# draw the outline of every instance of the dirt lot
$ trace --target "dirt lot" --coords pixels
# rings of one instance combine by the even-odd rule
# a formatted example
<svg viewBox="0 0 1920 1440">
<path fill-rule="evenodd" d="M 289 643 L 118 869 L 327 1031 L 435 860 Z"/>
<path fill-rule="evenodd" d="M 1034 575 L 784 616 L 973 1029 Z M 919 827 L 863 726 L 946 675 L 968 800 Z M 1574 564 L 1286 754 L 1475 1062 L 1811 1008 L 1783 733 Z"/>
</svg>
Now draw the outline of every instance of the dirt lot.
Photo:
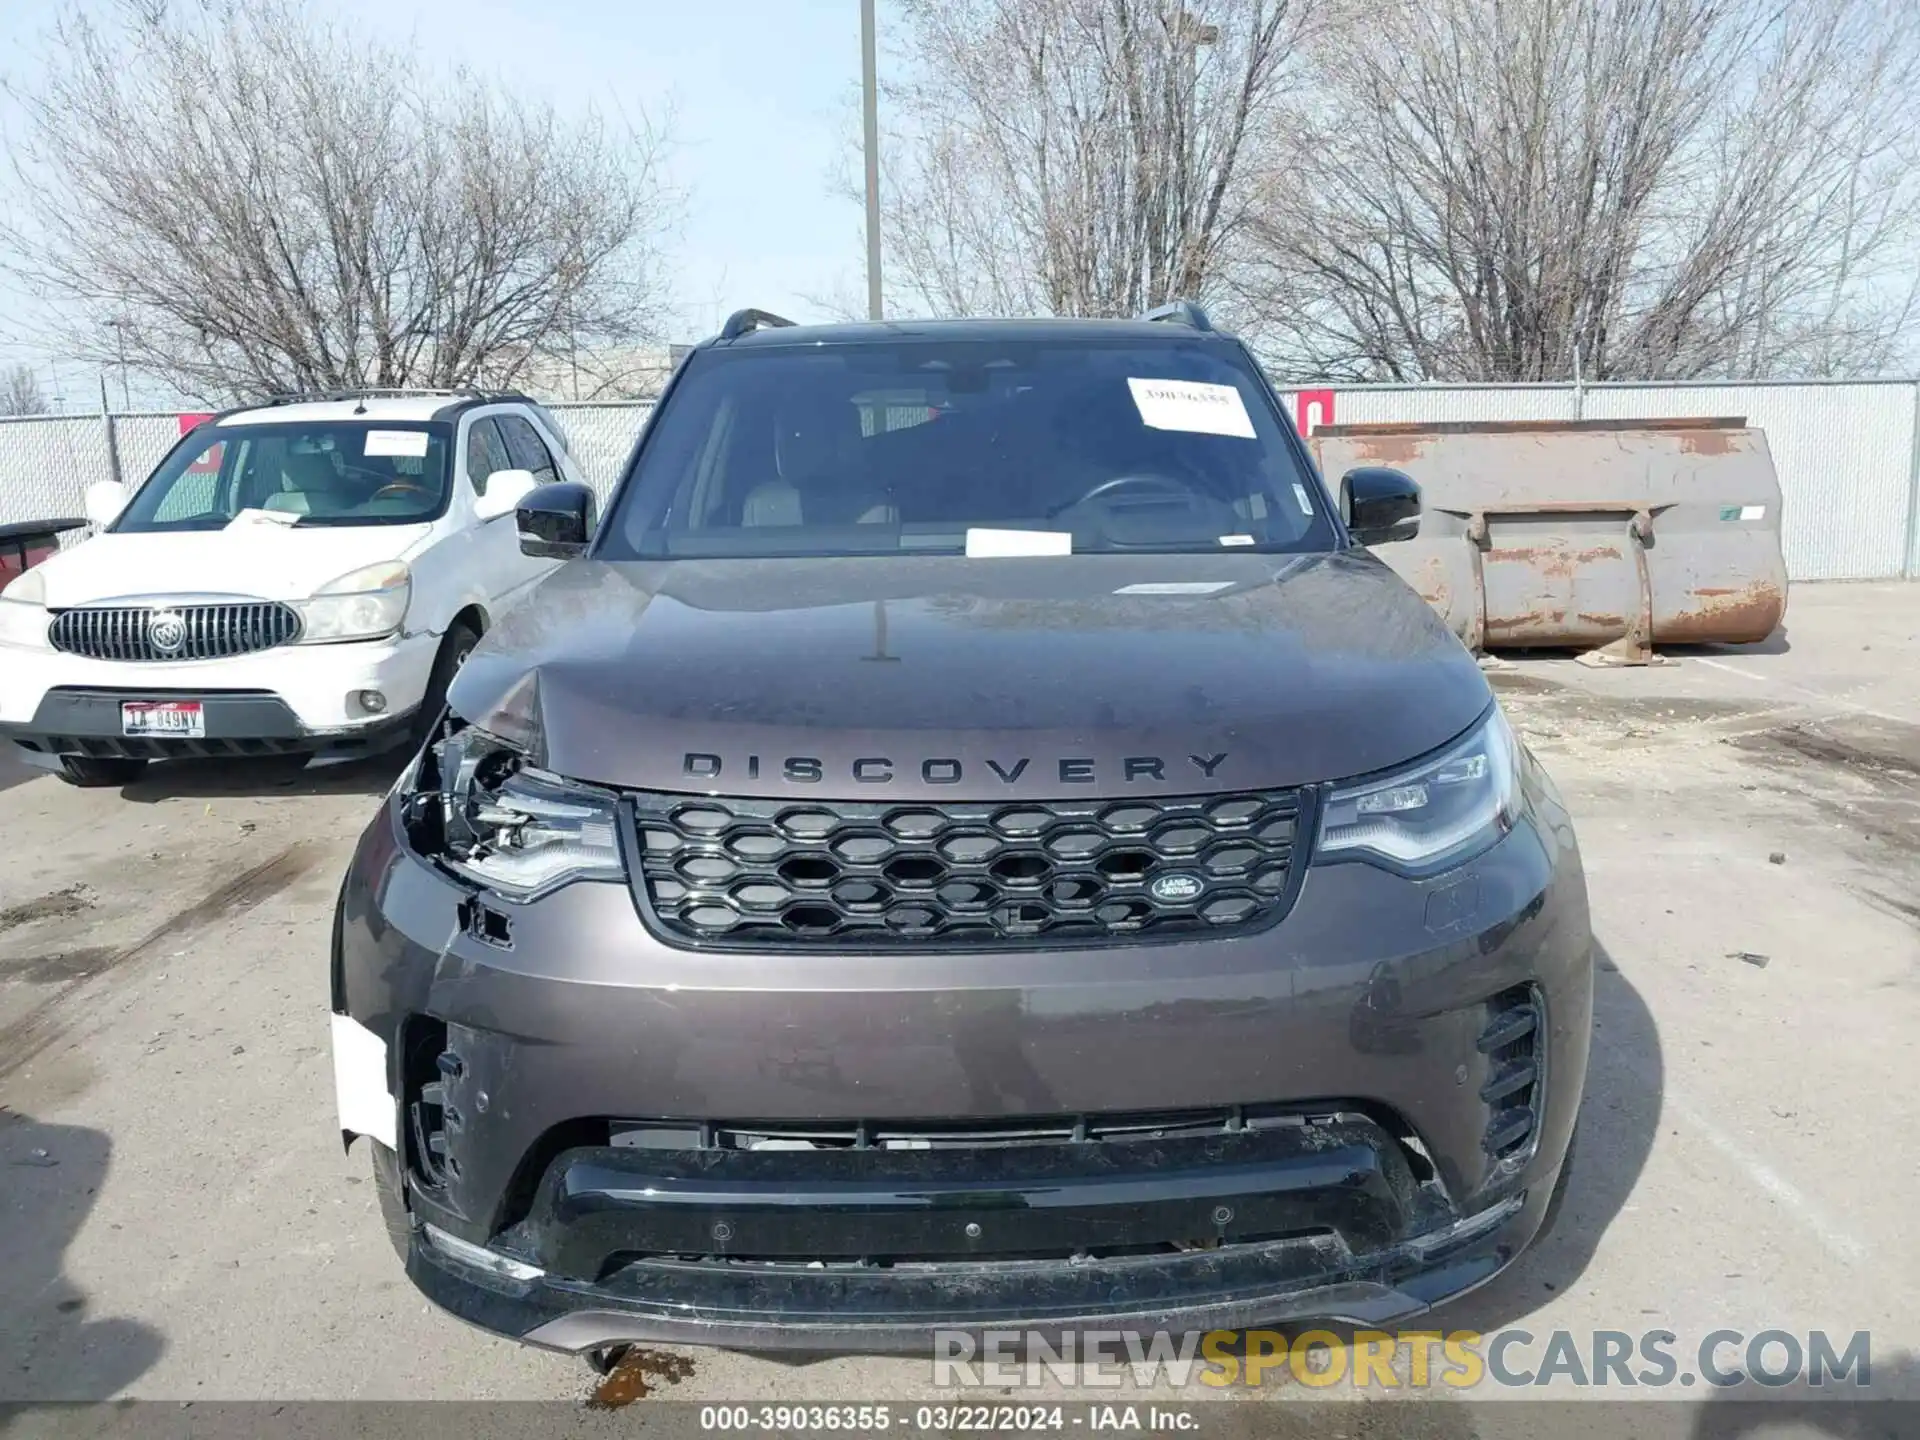
<svg viewBox="0 0 1920 1440">
<path fill-rule="evenodd" d="M 1690 651 L 1670 668 L 1592 672 L 1564 659 L 1524 661 L 1493 676 L 1514 717 L 1559 780 L 1580 825 L 1602 951 L 1597 1039 L 1578 1164 L 1560 1230 L 1500 1280 L 1438 1319 L 1449 1328 L 1756 1330 L 1872 1330 L 1876 1377 L 1913 1389 L 1920 1341 L 1920 1227 L 1910 1189 L 1920 1168 L 1912 1115 L 1920 1000 L 1920 586 L 1798 587 L 1785 633 L 1756 651 Z M 0 1398 L 587 1397 L 591 1378 L 579 1363 L 514 1348 L 430 1311 L 406 1284 L 383 1238 L 363 1154 L 339 1151 L 327 1048 L 325 937 L 333 894 L 351 844 L 391 772 L 175 768 L 122 792 L 82 792 L 9 768 L 0 775 Z M 933 1394 L 926 1361 L 837 1358 L 801 1366 L 688 1351 L 675 1398 L 887 1398 Z"/>
</svg>

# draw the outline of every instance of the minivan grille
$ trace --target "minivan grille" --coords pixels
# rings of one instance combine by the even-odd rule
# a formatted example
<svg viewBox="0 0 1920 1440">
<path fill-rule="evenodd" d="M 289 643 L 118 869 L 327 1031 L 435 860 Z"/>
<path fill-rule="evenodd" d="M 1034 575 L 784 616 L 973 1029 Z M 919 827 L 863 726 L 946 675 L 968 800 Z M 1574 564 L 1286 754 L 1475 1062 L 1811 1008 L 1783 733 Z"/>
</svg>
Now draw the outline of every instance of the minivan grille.
<svg viewBox="0 0 1920 1440">
<path fill-rule="evenodd" d="M 63 610 L 54 617 L 48 637 L 55 649 L 96 659 L 136 662 L 192 661 L 224 658 L 268 649 L 292 641 L 300 631 L 300 616 L 290 606 L 272 601 L 168 606 L 87 607 Z"/>
<path fill-rule="evenodd" d="M 862 804 L 636 794 L 628 800 L 640 898 L 653 924 L 669 938 L 753 948 L 1076 945 L 1238 932 L 1272 923 L 1291 900 L 1297 837 L 1303 822 L 1301 792 L 1287 790 L 1213 796 L 1068 802 Z"/>
</svg>

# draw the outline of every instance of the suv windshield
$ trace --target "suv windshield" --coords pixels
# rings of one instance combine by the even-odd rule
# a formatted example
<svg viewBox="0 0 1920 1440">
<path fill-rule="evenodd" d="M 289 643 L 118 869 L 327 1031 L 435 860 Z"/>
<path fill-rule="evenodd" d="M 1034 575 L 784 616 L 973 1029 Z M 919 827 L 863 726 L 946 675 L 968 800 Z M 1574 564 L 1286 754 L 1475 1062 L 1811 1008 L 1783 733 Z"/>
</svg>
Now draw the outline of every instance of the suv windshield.
<svg viewBox="0 0 1920 1440">
<path fill-rule="evenodd" d="M 1284 429 L 1288 424 L 1240 347 L 1217 341 L 1093 341 L 1077 338 L 1008 341 L 893 339 L 870 343 L 713 349 L 696 354 L 662 406 L 604 532 L 597 558 L 830 556 L 910 552 L 976 553 L 1331 549 L 1338 542 L 1320 489 Z"/>
<path fill-rule="evenodd" d="M 221 530 L 245 510 L 276 512 L 303 526 L 357 526 L 420 523 L 439 517 L 447 503 L 449 430 L 444 424 L 338 422 L 201 427 L 176 448 L 132 498 L 112 529 L 119 532 Z"/>
</svg>

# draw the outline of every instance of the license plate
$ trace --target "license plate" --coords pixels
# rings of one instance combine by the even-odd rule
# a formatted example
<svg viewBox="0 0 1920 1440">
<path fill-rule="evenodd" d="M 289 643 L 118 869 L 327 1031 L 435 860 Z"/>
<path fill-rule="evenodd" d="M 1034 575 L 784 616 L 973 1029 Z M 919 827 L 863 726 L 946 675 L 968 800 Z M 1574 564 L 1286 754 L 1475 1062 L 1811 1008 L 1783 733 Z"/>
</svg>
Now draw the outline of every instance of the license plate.
<svg viewBox="0 0 1920 1440">
<path fill-rule="evenodd" d="M 162 736 L 192 738 L 205 737 L 204 707 L 198 702 L 129 702 L 122 705 L 123 734 L 127 736 Z"/>
</svg>

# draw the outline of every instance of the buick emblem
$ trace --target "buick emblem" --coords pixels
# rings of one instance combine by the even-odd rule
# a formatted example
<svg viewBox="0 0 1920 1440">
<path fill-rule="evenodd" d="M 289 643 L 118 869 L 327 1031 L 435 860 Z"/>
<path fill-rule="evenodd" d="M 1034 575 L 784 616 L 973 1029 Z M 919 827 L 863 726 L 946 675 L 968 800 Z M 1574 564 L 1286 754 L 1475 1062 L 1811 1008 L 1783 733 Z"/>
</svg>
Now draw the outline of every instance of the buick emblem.
<svg viewBox="0 0 1920 1440">
<path fill-rule="evenodd" d="M 147 626 L 147 637 L 154 650 L 163 655 L 177 655 L 185 646 L 187 638 L 187 625 L 182 615 L 173 611 L 157 611 L 150 616 Z"/>
<path fill-rule="evenodd" d="M 1160 876 L 1153 880 L 1147 888 L 1153 899 L 1166 903 L 1181 903 L 1193 900 L 1199 896 L 1203 888 L 1202 882 L 1197 876 L 1186 873 L 1173 873 Z"/>
</svg>

